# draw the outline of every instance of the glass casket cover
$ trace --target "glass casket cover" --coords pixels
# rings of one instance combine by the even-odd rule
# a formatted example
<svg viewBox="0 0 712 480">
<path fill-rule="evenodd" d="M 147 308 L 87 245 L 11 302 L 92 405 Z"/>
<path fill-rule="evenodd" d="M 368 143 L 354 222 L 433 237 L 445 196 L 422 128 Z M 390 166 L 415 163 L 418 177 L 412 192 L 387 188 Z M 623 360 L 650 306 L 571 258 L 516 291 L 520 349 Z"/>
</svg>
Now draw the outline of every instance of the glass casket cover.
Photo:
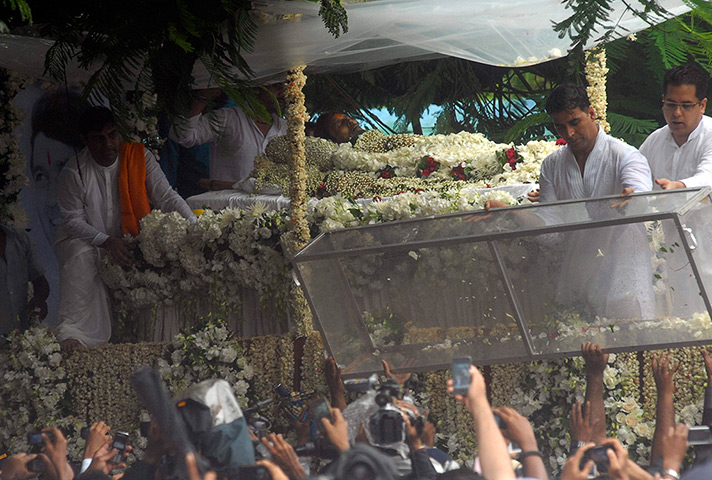
<svg viewBox="0 0 712 480">
<path fill-rule="evenodd" d="M 447 367 L 453 357 L 470 356 L 475 365 L 578 355 L 582 342 L 592 341 L 613 352 L 712 343 L 708 293 L 712 287 L 712 201 L 709 188 L 680 190 L 540 204 L 390 222 L 323 233 L 294 257 L 297 272 L 328 350 L 343 367 L 347 378 L 380 371 L 383 358 L 395 369 L 424 370 Z"/>
</svg>

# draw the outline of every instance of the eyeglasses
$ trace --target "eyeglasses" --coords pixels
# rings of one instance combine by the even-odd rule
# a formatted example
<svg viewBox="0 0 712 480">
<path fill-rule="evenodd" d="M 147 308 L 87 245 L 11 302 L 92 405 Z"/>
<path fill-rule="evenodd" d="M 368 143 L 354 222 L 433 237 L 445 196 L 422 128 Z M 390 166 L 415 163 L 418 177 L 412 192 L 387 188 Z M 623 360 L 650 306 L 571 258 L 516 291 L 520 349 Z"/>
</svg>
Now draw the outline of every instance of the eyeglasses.
<svg viewBox="0 0 712 480">
<path fill-rule="evenodd" d="M 691 103 L 677 103 L 673 102 L 663 101 L 662 104 L 662 109 L 668 111 L 675 111 L 679 106 L 682 111 L 688 112 L 692 111 L 695 106 L 700 105 L 701 102 Z"/>
</svg>

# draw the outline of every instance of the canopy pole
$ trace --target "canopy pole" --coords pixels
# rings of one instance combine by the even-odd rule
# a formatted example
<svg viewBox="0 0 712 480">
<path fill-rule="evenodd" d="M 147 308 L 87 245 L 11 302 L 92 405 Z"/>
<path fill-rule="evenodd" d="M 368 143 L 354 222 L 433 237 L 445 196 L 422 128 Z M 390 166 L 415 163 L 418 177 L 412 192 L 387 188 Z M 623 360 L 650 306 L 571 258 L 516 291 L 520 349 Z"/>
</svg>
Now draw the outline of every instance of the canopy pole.
<svg viewBox="0 0 712 480">
<path fill-rule="evenodd" d="M 306 75 L 302 72 L 307 67 L 303 65 L 292 69 L 288 72 L 284 90 L 284 95 L 287 106 L 286 117 L 288 125 L 288 137 L 290 149 L 290 229 L 287 239 L 287 248 L 293 255 L 303 248 L 310 240 L 309 226 L 306 217 L 306 189 L 307 173 L 305 167 L 306 162 L 305 145 L 305 124 L 309 117 L 306 111 L 303 89 L 306 83 Z M 311 312 L 305 297 L 299 286 L 292 284 L 290 295 L 291 310 L 295 316 L 294 320 L 297 326 L 297 336 L 306 336 L 313 331 L 313 326 Z"/>
<path fill-rule="evenodd" d="M 607 120 L 607 103 L 606 84 L 608 69 L 606 65 L 606 53 L 605 46 L 598 46 L 586 52 L 586 56 L 585 73 L 588 84 L 587 91 L 591 104 L 596 114 L 597 123 L 601 126 L 606 133 L 610 133 L 610 126 Z"/>
</svg>

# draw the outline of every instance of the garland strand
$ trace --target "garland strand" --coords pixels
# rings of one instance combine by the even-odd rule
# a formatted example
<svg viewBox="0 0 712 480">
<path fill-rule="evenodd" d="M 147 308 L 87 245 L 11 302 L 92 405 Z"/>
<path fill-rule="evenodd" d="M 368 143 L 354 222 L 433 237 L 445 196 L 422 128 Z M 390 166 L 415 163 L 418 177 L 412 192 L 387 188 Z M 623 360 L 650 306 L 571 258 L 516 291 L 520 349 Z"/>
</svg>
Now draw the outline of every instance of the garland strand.
<svg viewBox="0 0 712 480">
<path fill-rule="evenodd" d="M 290 160 L 290 204 L 291 228 L 287 240 L 287 250 L 294 254 L 304 247 L 310 240 L 309 225 L 306 218 L 306 187 L 307 181 L 305 139 L 305 123 L 309 117 L 306 111 L 303 89 L 306 83 L 306 77 L 303 72 L 306 66 L 300 66 L 295 68 L 288 73 L 285 88 L 285 98 L 287 106 L 288 137 L 291 155 Z M 309 334 L 313 329 L 311 314 L 302 290 L 294 285 L 290 297 L 291 310 L 294 314 L 294 318 L 297 325 L 297 335 L 302 336 Z"/>
<path fill-rule="evenodd" d="M 588 83 L 587 92 L 591 103 L 596 113 L 596 120 L 606 133 L 610 133 L 610 125 L 607 121 L 607 105 L 606 82 L 608 70 L 606 63 L 606 52 L 605 47 L 600 46 L 590 50 L 586 54 L 586 59 L 585 72 Z"/>
</svg>

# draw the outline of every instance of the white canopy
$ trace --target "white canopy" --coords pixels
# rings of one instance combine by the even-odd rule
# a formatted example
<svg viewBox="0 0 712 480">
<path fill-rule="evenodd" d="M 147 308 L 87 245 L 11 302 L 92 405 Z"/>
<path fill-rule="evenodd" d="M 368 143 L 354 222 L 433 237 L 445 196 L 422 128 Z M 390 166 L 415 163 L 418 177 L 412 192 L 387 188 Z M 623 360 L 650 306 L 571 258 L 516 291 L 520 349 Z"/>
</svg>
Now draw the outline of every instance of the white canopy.
<svg viewBox="0 0 712 480">
<path fill-rule="evenodd" d="M 538 63 L 565 55 L 570 45 L 567 36 L 560 40 L 551 25 L 573 14 L 558 0 L 377 0 L 347 5 L 349 31 L 335 39 L 327 30 L 318 14 L 319 3 L 271 0 L 256 0 L 252 6 L 268 22 L 259 26 L 254 52 L 244 55 L 258 80 L 277 75 L 294 66 L 305 64 L 314 72 L 361 70 L 399 62 L 443 56 L 453 56 L 490 65 L 519 66 Z M 0 66 L 39 78 L 44 70 L 44 54 L 53 42 L 36 38 L 0 35 Z M 617 25 L 616 36 L 624 36 L 647 28 L 647 24 L 626 10 L 623 0 L 614 0 L 610 24 Z M 660 0 L 660 4 L 675 17 L 691 10 L 682 0 Z M 194 73 L 198 86 L 209 86 L 210 80 L 204 66 L 198 65 Z M 79 83 L 89 76 L 73 67 L 68 73 L 70 83 Z M 666 19 L 654 17 L 653 22 L 658 23 Z"/>
</svg>

